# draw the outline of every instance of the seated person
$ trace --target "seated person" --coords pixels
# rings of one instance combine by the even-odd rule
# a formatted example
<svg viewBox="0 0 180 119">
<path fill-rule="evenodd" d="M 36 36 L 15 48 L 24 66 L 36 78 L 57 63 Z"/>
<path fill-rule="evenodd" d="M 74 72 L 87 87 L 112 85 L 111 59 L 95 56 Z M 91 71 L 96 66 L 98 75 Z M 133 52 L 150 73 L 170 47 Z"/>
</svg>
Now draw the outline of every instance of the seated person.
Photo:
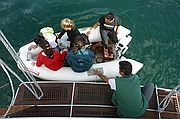
<svg viewBox="0 0 180 119">
<path fill-rule="evenodd" d="M 66 59 L 68 63 L 71 67 L 73 71 L 78 72 L 83 72 L 88 70 L 92 67 L 93 63 L 93 57 L 94 57 L 93 53 L 90 48 L 86 48 L 85 46 L 85 42 L 84 38 L 80 35 L 81 36 L 77 36 L 75 39 L 75 43 L 73 43 L 77 45 L 73 45 L 75 46 L 69 51 L 67 56 Z"/>
<path fill-rule="evenodd" d="M 66 40 L 69 41 L 70 41 L 70 46 L 71 48 L 74 41 L 74 39 L 75 37 L 80 35 L 80 33 L 78 29 L 76 27 L 73 21 L 68 18 L 64 18 L 63 20 L 62 18 L 60 25 L 63 30 L 58 36 L 58 39 L 62 39 L 60 38 L 67 32 L 68 39 Z M 57 40 L 56 42 L 58 42 Z"/>
<path fill-rule="evenodd" d="M 93 25 L 92 29 L 88 32 L 87 31 L 87 35 L 88 35 L 99 26 L 100 26 L 100 33 L 102 41 L 102 43 L 104 47 L 104 57 L 109 57 L 109 56 L 110 55 L 113 55 L 111 54 L 109 54 L 108 48 L 108 41 L 111 40 L 114 44 L 118 42 L 117 33 L 119 33 L 120 29 L 120 19 L 112 13 L 110 12 L 111 13 L 107 13 L 107 14 L 100 17 L 98 22 L 95 22 L 97 23 Z M 110 56 L 111 57 L 113 56 Z"/>
<path fill-rule="evenodd" d="M 56 71 L 60 69 L 63 65 L 64 64 L 64 60 L 67 54 L 67 50 L 65 49 L 61 52 L 56 51 L 52 49 L 48 42 L 45 40 L 47 44 L 46 43 L 46 48 L 45 48 L 39 53 L 36 64 L 37 67 L 41 67 L 44 63 L 45 67 L 46 67 L 54 71 Z"/>
<path fill-rule="evenodd" d="M 146 84 L 141 90 L 140 86 L 140 82 L 139 78 L 136 74 L 132 74 L 132 66 L 130 62 L 126 61 L 120 61 L 119 64 L 119 76 L 113 76 L 116 78 L 109 78 L 101 73 L 100 71 L 96 70 L 95 69 L 95 74 L 99 76 L 101 79 L 109 84 L 111 89 L 113 90 L 112 101 L 115 106 L 116 106 L 119 117 L 120 116 L 122 115 L 127 118 L 135 118 L 139 117 L 145 113 L 148 107 L 148 103 L 150 100 L 153 94 L 154 90 L 154 84 L 152 83 Z"/>
</svg>

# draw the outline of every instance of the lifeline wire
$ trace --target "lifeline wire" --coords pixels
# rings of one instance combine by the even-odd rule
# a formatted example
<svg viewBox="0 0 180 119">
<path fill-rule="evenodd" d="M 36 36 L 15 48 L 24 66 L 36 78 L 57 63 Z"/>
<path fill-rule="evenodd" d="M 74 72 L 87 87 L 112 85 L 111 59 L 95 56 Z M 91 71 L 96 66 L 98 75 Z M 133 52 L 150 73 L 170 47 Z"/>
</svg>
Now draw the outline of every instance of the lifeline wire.
<svg viewBox="0 0 180 119">
<path fill-rule="evenodd" d="M 15 93 L 13 83 L 11 78 L 8 72 L 5 67 L 7 66 L 4 67 L 4 63 L 0 58 L 0 64 L 7 76 L 9 80 L 11 86 L 12 94 L 12 99 L 10 105 L 7 110 L 5 114 L 2 116 L 5 118 L 11 108 L 14 103 L 15 97 Z"/>
<path fill-rule="evenodd" d="M 19 57 L 18 55 L 7 39 L 4 35 L 0 29 L 0 39 L 1 41 L 9 52 L 10 53 L 12 57 L 20 68 L 24 75 L 28 81 L 29 83 L 30 81 L 30 87 L 26 85 L 26 86 L 29 90 L 31 86 L 34 95 L 37 99 L 41 99 L 43 95 L 43 93 L 40 87 L 33 76 L 32 76 L 27 68 L 23 62 Z M 38 94 L 36 90 L 32 84 L 31 81 L 32 80 L 34 84 L 40 92 L 40 96 L 38 96 Z M 23 82 L 23 80 L 20 81 Z"/>
<path fill-rule="evenodd" d="M 0 59 L 0 64 L 2 68 L 6 74 L 9 80 L 11 87 L 12 93 L 13 97 L 12 95 L 12 100 L 8 109 L 4 116 L 5 118 L 8 113 L 10 109 L 14 103 L 15 97 L 15 93 L 13 84 L 11 76 L 10 77 L 9 72 L 13 74 L 21 83 L 23 83 L 23 86 L 24 84 L 26 88 L 27 87 L 30 92 L 38 99 L 36 92 L 33 91 L 28 85 L 22 82 L 24 81 L 12 70 L 9 66 Z"/>
<path fill-rule="evenodd" d="M 180 84 L 174 88 L 165 98 L 161 101 L 158 107 L 158 112 L 163 112 L 165 109 L 169 104 L 173 95 L 174 95 L 179 92 L 177 91 L 180 91 L 179 88 L 180 90 Z M 162 104 L 162 108 L 161 106 Z"/>
<path fill-rule="evenodd" d="M 12 70 L 10 69 L 6 63 L 4 63 L 0 58 L 0 64 L 3 69 L 8 77 L 9 79 L 13 94 L 12 100 L 10 105 L 5 115 L 3 116 L 5 117 L 9 111 L 11 107 L 14 103 L 14 88 L 12 80 L 7 70 L 9 70 L 19 81 L 25 85 L 25 86 L 37 99 L 41 99 L 43 97 L 43 93 L 40 87 L 33 76 L 31 75 L 29 71 L 25 65 L 19 57 L 15 50 L 14 49 L 4 35 L 0 29 L 0 39 L 3 44 L 9 52 L 12 57 L 20 68 L 24 75 L 28 81 L 30 85 L 25 84 L 23 80 Z M 38 95 L 37 90 L 40 92 L 40 95 Z M 36 86 L 36 90 L 35 88 L 34 86 Z M 33 84 L 31 83 L 33 82 Z M 32 82 L 31 81 L 32 79 Z"/>
</svg>

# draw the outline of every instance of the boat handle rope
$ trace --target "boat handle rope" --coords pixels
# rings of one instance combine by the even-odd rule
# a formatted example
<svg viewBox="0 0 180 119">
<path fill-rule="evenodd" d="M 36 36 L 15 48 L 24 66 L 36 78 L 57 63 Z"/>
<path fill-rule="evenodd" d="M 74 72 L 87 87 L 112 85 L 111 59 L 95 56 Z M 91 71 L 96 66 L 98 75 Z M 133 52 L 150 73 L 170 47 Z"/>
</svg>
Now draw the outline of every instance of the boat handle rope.
<svg viewBox="0 0 180 119">
<path fill-rule="evenodd" d="M 172 96 L 179 92 L 180 94 L 180 84 L 174 88 L 165 98 L 161 101 L 158 107 L 158 112 L 160 112 L 160 113 L 164 111 L 165 109 L 169 104 L 171 100 Z M 162 105 L 162 106 L 161 107 L 161 105 Z"/>
</svg>

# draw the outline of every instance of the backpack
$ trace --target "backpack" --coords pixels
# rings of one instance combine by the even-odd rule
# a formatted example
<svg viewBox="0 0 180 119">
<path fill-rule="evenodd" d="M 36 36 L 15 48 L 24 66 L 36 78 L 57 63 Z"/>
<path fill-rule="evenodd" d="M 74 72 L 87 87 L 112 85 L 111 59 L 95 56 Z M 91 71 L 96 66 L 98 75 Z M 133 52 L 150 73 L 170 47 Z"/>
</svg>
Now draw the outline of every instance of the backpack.
<svg viewBox="0 0 180 119">
<path fill-rule="evenodd" d="M 73 71 L 78 72 L 83 72 L 88 70 L 92 67 L 93 63 L 93 52 L 92 52 L 89 48 L 85 49 L 85 52 L 89 54 L 85 54 L 79 51 L 75 54 L 71 51 L 69 52 L 66 58 L 68 62 L 68 63 L 71 67 Z"/>
</svg>

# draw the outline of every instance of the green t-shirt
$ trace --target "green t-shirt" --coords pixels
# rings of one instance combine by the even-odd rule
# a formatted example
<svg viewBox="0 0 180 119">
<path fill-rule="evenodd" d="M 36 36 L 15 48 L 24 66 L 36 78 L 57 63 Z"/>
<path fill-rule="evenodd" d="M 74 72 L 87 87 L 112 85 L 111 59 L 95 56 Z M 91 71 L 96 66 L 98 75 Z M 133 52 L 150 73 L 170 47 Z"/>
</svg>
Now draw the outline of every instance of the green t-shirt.
<svg viewBox="0 0 180 119">
<path fill-rule="evenodd" d="M 148 107 L 148 103 L 145 97 L 142 95 L 140 87 L 140 83 L 139 79 L 137 75 L 130 75 L 132 76 L 124 77 L 116 77 L 115 80 L 116 86 L 116 90 L 114 92 L 112 99 L 112 101 L 117 108 L 119 114 L 120 113 L 126 117 L 136 117 L 140 116 L 146 111 Z"/>
</svg>

